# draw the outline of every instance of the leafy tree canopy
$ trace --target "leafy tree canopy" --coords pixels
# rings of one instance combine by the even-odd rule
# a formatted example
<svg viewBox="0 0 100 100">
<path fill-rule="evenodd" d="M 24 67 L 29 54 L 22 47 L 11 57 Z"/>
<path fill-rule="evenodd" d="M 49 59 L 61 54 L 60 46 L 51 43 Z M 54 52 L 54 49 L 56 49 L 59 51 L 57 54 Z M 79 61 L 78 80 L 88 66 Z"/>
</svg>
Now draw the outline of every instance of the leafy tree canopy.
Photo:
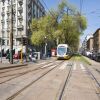
<svg viewBox="0 0 100 100">
<path fill-rule="evenodd" d="M 48 42 L 54 42 L 55 44 L 56 40 L 59 40 L 59 43 L 65 43 L 72 47 L 78 48 L 80 35 L 84 33 L 82 32 L 86 29 L 87 25 L 87 22 L 85 17 L 80 15 L 76 8 L 72 5 L 67 2 L 69 1 L 63 0 L 62 1 L 58 6 L 58 10 L 57 11 L 53 10 L 50 11 L 50 13 L 43 17 L 39 19 L 33 19 L 31 25 L 30 24 L 31 28 L 32 34 L 31 40 L 33 44 L 38 45 L 45 43 L 45 37 L 46 37 Z"/>
</svg>

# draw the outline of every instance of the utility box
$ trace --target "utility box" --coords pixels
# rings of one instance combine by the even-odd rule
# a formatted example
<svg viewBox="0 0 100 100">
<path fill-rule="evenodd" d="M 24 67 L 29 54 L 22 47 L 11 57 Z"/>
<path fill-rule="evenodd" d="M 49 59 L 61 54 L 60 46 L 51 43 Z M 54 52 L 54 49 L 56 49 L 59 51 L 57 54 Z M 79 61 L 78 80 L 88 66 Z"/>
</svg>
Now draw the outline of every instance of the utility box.
<svg viewBox="0 0 100 100">
<path fill-rule="evenodd" d="M 40 52 L 34 52 L 34 56 L 35 56 L 37 60 L 40 60 Z"/>
</svg>

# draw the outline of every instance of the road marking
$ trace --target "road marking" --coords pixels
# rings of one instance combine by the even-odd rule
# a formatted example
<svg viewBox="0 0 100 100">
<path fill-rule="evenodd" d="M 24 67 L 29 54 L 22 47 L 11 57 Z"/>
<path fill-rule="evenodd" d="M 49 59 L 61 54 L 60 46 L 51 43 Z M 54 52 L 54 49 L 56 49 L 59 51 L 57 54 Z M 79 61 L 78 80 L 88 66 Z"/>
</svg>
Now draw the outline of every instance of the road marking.
<svg viewBox="0 0 100 100">
<path fill-rule="evenodd" d="M 45 64 L 47 62 L 43 62 L 38 64 L 37 65 Z"/>
<path fill-rule="evenodd" d="M 49 63 L 51 64 L 48 64 L 40 68 L 44 68 L 49 66 L 53 64 L 54 63 Z"/>
<path fill-rule="evenodd" d="M 56 65 L 52 65 L 54 66 L 48 67 L 51 69 L 55 67 L 56 67 Z"/>
<path fill-rule="evenodd" d="M 64 69 L 66 68 L 67 64 L 67 62 L 63 64 L 59 69 L 63 70 Z"/>
<path fill-rule="evenodd" d="M 76 70 L 76 62 L 73 67 L 73 70 Z"/>
<path fill-rule="evenodd" d="M 81 69 L 84 71 L 86 71 L 84 66 L 82 65 L 84 64 L 80 64 Z"/>
</svg>

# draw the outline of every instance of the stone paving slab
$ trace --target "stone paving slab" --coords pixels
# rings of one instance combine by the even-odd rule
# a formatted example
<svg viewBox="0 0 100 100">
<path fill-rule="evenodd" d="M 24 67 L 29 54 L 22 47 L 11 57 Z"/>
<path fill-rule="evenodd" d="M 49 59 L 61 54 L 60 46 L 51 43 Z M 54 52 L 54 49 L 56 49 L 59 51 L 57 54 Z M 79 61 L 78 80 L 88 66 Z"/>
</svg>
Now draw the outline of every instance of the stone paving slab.
<svg viewBox="0 0 100 100">
<path fill-rule="evenodd" d="M 10 68 L 16 67 L 27 66 L 28 64 L 37 63 L 43 61 L 45 61 L 41 59 L 33 62 L 30 61 L 26 62 L 26 60 L 23 60 L 23 64 L 20 63 L 20 60 L 15 60 L 14 58 L 14 62 L 13 60 L 14 64 L 10 64 L 6 58 L 5 60 L 3 60 L 2 64 L 0 61 L 0 70 Z M 44 59 L 47 61 L 48 60 L 55 60 L 57 58 L 50 57 L 52 58 L 48 58 Z M 4 59 L 4 58 L 3 57 L 3 59 Z"/>
<path fill-rule="evenodd" d="M 73 72 L 68 84 L 65 90 L 64 97 L 63 95 L 63 100 L 99 100 L 98 96 L 97 95 L 96 87 L 93 81 L 90 77 L 87 71 L 86 70 L 84 64 L 82 68 L 80 65 L 80 63 L 76 63 L 76 70 L 73 70 Z"/>
<path fill-rule="evenodd" d="M 4 63 L 6 64 L 0 63 L 0 70 L 11 68 L 18 67 L 25 66 L 29 65 L 27 63 L 25 64 L 14 64 Z"/>
</svg>

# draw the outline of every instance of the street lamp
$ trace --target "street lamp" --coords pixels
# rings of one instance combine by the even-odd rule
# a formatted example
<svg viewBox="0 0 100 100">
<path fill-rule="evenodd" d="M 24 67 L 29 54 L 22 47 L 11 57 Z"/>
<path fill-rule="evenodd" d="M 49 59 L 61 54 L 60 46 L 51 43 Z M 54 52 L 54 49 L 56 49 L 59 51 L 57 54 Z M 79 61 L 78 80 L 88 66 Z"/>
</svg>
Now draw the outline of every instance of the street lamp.
<svg viewBox="0 0 100 100">
<path fill-rule="evenodd" d="M 47 37 L 45 35 L 45 58 L 47 54 L 47 40 L 46 42 Z"/>
<path fill-rule="evenodd" d="M 13 64 L 13 1 L 11 0 L 11 6 L 10 4 L 11 8 L 11 26 L 10 39 L 10 63 Z M 5 1 L 5 0 L 1 0 L 1 1 L 4 5 Z M 9 2 L 10 0 L 7 1 Z"/>
</svg>

